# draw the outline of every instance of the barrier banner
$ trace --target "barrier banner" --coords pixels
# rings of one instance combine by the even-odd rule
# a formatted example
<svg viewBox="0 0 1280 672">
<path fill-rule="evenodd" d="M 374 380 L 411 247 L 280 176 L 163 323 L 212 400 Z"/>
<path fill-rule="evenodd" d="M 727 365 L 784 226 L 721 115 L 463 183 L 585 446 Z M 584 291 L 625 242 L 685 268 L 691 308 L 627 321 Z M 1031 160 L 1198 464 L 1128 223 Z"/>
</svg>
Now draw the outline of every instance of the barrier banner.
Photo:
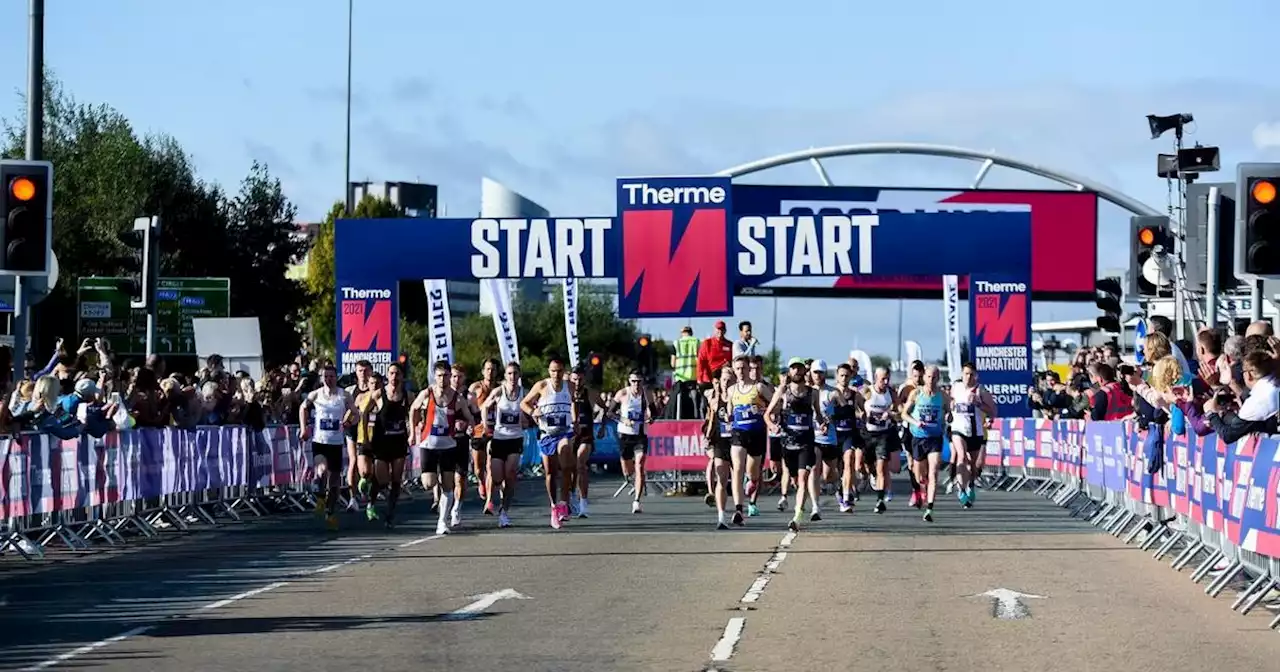
<svg viewBox="0 0 1280 672">
<path fill-rule="evenodd" d="M 996 401 L 998 418 L 1021 418 L 1029 412 L 1028 397 L 1033 378 L 1031 336 L 1030 285 L 1023 277 L 994 275 L 975 275 L 970 277 L 970 359 L 975 365 L 981 380 Z"/>
<path fill-rule="evenodd" d="M 451 318 L 451 311 L 448 300 L 447 285 L 445 280 L 423 280 L 426 295 L 429 303 L 430 355 L 431 364 L 441 361 L 445 361 L 451 364 L 455 361 L 452 333 Z"/>
<path fill-rule="evenodd" d="M 487 279 L 481 281 L 482 288 L 490 298 L 494 325 L 501 356 L 504 365 L 519 361 L 519 350 L 510 293 L 510 284 L 507 280 Z"/>
<path fill-rule="evenodd" d="M 564 278 L 562 282 L 562 296 L 566 333 L 566 339 L 570 368 L 578 367 L 579 357 L 578 315 L 578 284 L 575 278 Z"/>
<path fill-rule="evenodd" d="M 706 466 L 706 455 L 701 434 L 702 422 L 697 420 L 679 420 L 652 423 L 646 429 L 648 440 L 648 452 L 646 461 L 647 471 L 703 471 Z"/>
</svg>

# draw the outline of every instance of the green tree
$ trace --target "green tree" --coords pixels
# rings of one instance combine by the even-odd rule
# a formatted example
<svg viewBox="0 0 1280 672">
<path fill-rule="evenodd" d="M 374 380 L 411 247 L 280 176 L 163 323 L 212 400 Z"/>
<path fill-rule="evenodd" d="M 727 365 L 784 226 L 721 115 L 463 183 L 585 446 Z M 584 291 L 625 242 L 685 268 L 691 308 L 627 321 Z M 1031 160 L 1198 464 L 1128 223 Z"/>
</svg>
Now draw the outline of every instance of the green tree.
<svg viewBox="0 0 1280 672">
<path fill-rule="evenodd" d="M 79 277 L 121 275 L 134 256 L 119 236 L 131 228 L 133 218 L 151 213 L 162 217 L 161 270 L 163 275 L 229 277 L 232 289 L 231 314 L 260 316 L 267 360 L 280 361 L 297 342 L 289 337 L 292 327 L 288 317 L 298 311 L 300 296 L 278 270 L 282 260 L 298 250 L 291 240 L 293 209 L 263 165 L 253 167 L 236 197 L 228 199 L 218 187 L 204 183 L 195 174 L 189 158 L 176 141 L 164 135 L 138 136 L 125 116 L 108 106 L 79 103 L 46 73 L 44 111 L 44 158 L 55 164 L 53 245 L 60 264 L 59 286 L 35 309 L 33 353 L 48 351 L 57 336 L 71 336 L 76 331 L 75 288 Z M 21 156 L 26 125 L 7 119 L 0 144 L 6 156 Z M 112 343 L 122 352 L 130 344 Z"/>
<path fill-rule="evenodd" d="M 333 356 L 336 351 L 336 285 L 334 245 L 334 222 L 344 217 L 345 205 L 341 202 L 336 202 L 319 226 L 307 256 L 306 288 L 308 296 L 308 305 L 306 316 L 309 322 L 313 341 L 310 345 L 313 353 Z M 367 193 L 355 206 L 352 218 L 359 219 L 400 217 L 404 214 L 402 209 L 389 201 Z"/>
<path fill-rule="evenodd" d="M 891 370 L 892 358 L 886 355 L 871 355 L 870 358 L 873 370 L 877 368 L 884 368 L 887 370 Z M 872 372 L 863 372 L 864 377 L 870 377 Z"/>
<path fill-rule="evenodd" d="M 778 347 L 774 346 L 764 355 L 763 370 L 768 375 L 782 370 L 782 366 L 783 360 L 782 353 Z"/>
</svg>

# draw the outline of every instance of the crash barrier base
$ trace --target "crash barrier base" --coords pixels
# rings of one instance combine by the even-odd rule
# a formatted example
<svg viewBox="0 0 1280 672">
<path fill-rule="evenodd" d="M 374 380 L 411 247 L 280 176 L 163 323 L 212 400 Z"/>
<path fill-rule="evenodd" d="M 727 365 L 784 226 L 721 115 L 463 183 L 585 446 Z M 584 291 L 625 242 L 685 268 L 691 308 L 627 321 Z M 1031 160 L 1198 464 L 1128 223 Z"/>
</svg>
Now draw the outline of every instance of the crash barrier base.
<svg viewBox="0 0 1280 672">
<path fill-rule="evenodd" d="M 984 461 L 994 480 L 990 489 L 1013 491 L 1029 488 L 1102 531 L 1142 549 L 1179 572 L 1192 567 L 1189 577 L 1211 597 L 1218 597 L 1229 587 L 1240 587 L 1230 608 L 1247 615 L 1280 586 L 1280 437 L 1251 435 L 1229 445 L 1214 436 L 1163 436 L 1159 430 L 1141 430 L 1134 421 L 1100 422 L 1009 419 L 998 421 L 988 434 Z M 1279 615 L 1269 623 L 1272 629 L 1280 629 Z"/>
</svg>

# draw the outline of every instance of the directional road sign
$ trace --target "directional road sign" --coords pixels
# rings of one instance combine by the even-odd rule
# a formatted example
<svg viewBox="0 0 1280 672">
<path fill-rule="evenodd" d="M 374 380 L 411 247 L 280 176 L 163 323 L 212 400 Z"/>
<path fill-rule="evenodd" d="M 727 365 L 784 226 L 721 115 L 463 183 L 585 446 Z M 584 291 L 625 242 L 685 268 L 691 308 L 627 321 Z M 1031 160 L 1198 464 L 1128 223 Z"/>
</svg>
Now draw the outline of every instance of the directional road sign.
<svg viewBox="0 0 1280 672">
<path fill-rule="evenodd" d="M 196 355 L 191 317 L 210 318 L 229 317 L 229 278 L 161 278 L 157 280 L 156 300 L 156 352 L 161 355 Z M 146 311 L 130 309 L 130 296 L 122 287 L 125 278 L 79 278 L 77 289 L 78 331 L 80 338 L 107 338 L 117 354 L 144 355 L 146 340 Z"/>
</svg>

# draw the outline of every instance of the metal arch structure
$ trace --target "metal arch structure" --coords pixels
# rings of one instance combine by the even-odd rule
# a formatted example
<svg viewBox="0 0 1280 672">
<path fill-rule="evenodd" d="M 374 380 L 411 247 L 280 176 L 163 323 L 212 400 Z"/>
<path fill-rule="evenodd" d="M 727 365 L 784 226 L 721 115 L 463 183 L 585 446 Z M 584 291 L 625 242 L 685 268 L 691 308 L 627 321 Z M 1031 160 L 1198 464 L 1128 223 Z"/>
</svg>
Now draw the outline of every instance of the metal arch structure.
<svg viewBox="0 0 1280 672">
<path fill-rule="evenodd" d="M 1091 180 L 1036 164 L 993 153 L 950 146 L 919 143 L 867 143 L 822 147 L 777 155 L 721 170 L 716 176 L 734 178 L 808 160 L 825 186 L 833 186 L 821 159 L 849 156 L 901 154 L 961 159 L 982 162 L 971 188 L 978 189 L 992 167 L 998 165 L 1052 180 L 1077 191 L 1096 192 L 1099 197 L 1136 215 L 1149 216 L 1161 216 L 1160 212 L 1121 192 Z"/>
</svg>

